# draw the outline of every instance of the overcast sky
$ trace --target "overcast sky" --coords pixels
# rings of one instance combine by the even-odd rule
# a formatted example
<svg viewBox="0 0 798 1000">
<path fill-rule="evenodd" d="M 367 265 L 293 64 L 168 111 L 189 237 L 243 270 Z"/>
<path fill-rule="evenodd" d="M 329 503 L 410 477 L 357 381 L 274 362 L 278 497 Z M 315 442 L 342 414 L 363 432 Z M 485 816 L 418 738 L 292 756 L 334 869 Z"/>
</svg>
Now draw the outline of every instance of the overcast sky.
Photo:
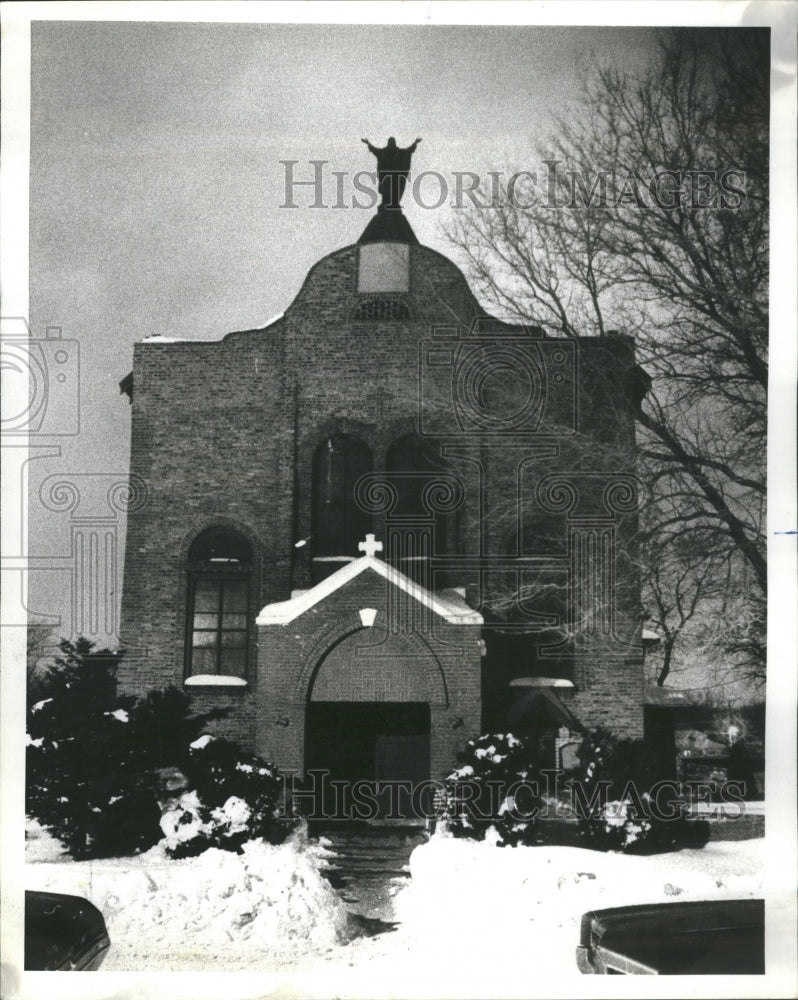
<svg viewBox="0 0 798 1000">
<path fill-rule="evenodd" d="M 285 209 L 285 160 L 297 160 L 296 178 L 311 177 L 310 159 L 330 161 L 325 172 L 372 170 L 374 161 L 359 138 L 381 145 L 393 134 L 402 146 L 422 136 L 413 171 L 434 170 L 451 179 L 452 171 L 534 166 L 534 143 L 553 129 L 556 117 L 578 110 L 580 71 L 593 57 L 617 59 L 627 67 L 646 60 L 654 42 L 651 28 L 452 27 L 40 22 L 32 26 L 30 245 L 31 279 L 30 320 L 35 336 L 53 324 L 81 343 L 81 435 L 63 441 L 61 458 L 37 460 L 31 467 L 31 554 L 69 555 L 69 515 L 45 511 L 35 498 L 39 481 L 55 472 L 126 472 L 128 461 L 130 411 L 117 383 L 131 368 L 133 343 L 150 334 L 213 340 L 232 330 L 260 326 L 289 305 L 311 265 L 323 255 L 356 241 L 372 213 L 364 210 L 311 209 L 310 189 L 296 189 L 297 210 Z M 423 210 L 405 197 L 406 214 L 421 241 L 451 255 L 439 232 L 449 209 Z M 66 574 L 52 571 L 31 576 L 32 611 L 52 611 L 69 584 Z"/>
</svg>

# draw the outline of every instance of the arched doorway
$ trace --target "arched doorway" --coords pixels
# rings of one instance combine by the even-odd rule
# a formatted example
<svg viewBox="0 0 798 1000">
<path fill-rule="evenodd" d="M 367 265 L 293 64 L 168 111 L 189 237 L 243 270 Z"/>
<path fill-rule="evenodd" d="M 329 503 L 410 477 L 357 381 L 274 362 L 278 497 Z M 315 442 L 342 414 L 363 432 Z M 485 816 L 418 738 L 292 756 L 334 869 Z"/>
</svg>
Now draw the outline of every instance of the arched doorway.
<svg viewBox="0 0 798 1000">
<path fill-rule="evenodd" d="M 430 778 L 431 704 L 440 703 L 443 681 L 435 659 L 402 636 L 385 637 L 379 630 L 361 629 L 346 636 L 326 651 L 315 671 L 308 689 L 305 725 L 305 771 L 315 773 L 317 786 L 326 781 L 325 810 L 329 813 L 331 781 L 339 783 L 333 797 L 338 818 L 411 820 L 414 816 L 413 789 Z M 370 798 L 374 801 L 373 816 L 363 803 Z M 353 809 L 353 802 L 360 802 L 362 807 Z"/>
</svg>

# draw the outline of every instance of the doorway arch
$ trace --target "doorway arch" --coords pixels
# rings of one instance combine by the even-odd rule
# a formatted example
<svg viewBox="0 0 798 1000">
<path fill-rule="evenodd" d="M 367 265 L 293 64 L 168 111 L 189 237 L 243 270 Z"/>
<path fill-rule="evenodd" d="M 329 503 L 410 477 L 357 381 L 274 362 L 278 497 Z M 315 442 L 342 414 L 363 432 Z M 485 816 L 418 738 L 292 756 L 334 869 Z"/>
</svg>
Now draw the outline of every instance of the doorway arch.
<svg viewBox="0 0 798 1000">
<path fill-rule="evenodd" d="M 380 643 L 378 631 L 361 629 L 345 634 L 323 654 L 308 684 L 305 720 L 305 770 L 324 773 L 326 781 L 342 782 L 342 797 L 355 783 L 375 782 L 380 816 L 412 818 L 411 793 L 399 788 L 399 783 L 408 783 L 411 789 L 430 778 L 431 706 L 445 699 L 445 687 L 439 664 L 429 651 L 410 636 L 393 636 Z M 393 782 L 396 786 L 392 792 L 387 787 Z"/>
</svg>

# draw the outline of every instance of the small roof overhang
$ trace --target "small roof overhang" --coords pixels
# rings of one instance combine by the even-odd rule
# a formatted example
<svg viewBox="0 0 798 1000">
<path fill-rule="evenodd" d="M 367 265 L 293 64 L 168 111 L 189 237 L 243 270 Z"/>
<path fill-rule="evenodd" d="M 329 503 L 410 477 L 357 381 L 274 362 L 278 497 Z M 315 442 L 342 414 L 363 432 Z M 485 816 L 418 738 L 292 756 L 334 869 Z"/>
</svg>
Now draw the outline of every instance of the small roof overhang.
<svg viewBox="0 0 798 1000">
<path fill-rule="evenodd" d="M 643 705 L 661 707 L 674 707 L 672 708 L 702 706 L 706 704 L 708 692 L 704 689 L 685 689 L 671 688 L 655 685 L 647 685 L 644 691 Z"/>
<path fill-rule="evenodd" d="M 508 713 L 508 724 L 513 725 L 522 720 L 525 714 L 541 702 L 545 704 L 553 717 L 573 732 L 584 732 L 585 728 L 571 711 L 550 687 L 537 687 L 527 689 L 520 699 L 511 707 Z"/>
<path fill-rule="evenodd" d="M 353 560 L 309 590 L 297 592 L 288 600 L 266 605 L 256 619 L 256 625 L 284 625 L 288 624 L 343 587 L 367 570 L 371 570 L 451 624 L 482 625 L 483 616 L 470 607 L 456 590 L 447 590 L 436 593 L 423 588 L 391 565 L 372 556 L 365 556 Z"/>
<path fill-rule="evenodd" d="M 509 682 L 509 686 L 513 688 L 567 688 L 574 689 L 574 684 L 570 680 L 562 678 L 556 678 L 537 676 L 539 677 L 521 677 L 513 679 Z"/>
</svg>

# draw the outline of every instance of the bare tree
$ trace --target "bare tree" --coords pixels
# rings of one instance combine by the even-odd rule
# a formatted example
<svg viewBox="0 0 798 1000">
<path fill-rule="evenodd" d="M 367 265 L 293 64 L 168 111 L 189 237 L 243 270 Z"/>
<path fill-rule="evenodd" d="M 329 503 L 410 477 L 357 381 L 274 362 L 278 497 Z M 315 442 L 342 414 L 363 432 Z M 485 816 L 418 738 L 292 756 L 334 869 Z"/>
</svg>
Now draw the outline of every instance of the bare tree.
<svg viewBox="0 0 798 1000">
<path fill-rule="evenodd" d="M 45 657 L 49 658 L 53 650 L 53 630 L 51 626 L 33 622 L 29 622 L 26 635 L 26 666 L 27 686 L 29 694 L 35 694 L 39 682 L 48 665 L 46 659 L 43 665 Z"/>
<path fill-rule="evenodd" d="M 506 317 L 541 324 L 563 335 L 605 335 L 619 329 L 636 337 L 640 365 L 652 380 L 649 393 L 642 374 L 637 413 L 641 460 L 650 494 L 643 521 L 646 602 L 666 625 L 665 637 L 672 649 L 690 617 L 723 613 L 727 624 L 715 647 L 755 678 L 764 678 L 766 565 L 765 484 L 767 358 L 769 49 L 767 31 L 695 29 L 662 32 L 657 57 L 637 76 L 613 66 L 595 66 L 585 85 L 584 114 L 559 126 L 559 139 L 538 150 L 541 171 L 517 181 L 494 206 L 464 208 L 447 234 L 462 256 L 481 296 Z"/>
</svg>

